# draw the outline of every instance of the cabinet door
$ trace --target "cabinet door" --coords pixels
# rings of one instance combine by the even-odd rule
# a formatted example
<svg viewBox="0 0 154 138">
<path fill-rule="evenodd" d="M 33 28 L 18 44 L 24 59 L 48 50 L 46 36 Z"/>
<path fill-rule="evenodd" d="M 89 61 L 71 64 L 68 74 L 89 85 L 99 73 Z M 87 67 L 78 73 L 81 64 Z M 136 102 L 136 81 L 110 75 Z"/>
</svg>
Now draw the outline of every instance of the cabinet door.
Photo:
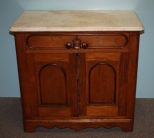
<svg viewBox="0 0 154 138">
<path fill-rule="evenodd" d="M 86 114 L 87 116 L 114 117 L 126 115 L 126 100 L 127 88 L 127 84 L 128 68 L 127 70 L 128 64 L 128 54 L 126 53 L 110 53 L 97 52 L 93 53 L 86 53 L 85 57 L 86 65 L 85 64 L 86 72 L 86 97 Z"/>
<path fill-rule="evenodd" d="M 36 111 L 35 115 L 36 117 L 55 118 L 53 117 L 60 118 L 69 117 L 74 115 L 75 113 L 75 96 L 74 96 L 76 92 L 76 83 L 74 79 L 76 77 L 72 76 L 76 74 L 74 72 L 73 58 L 72 54 L 59 53 L 52 53 L 48 54 L 46 53 L 42 54 L 36 53 L 38 54 L 29 54 L 28 56 L 29 74 L 33 80 L 30 85 L 32 85 L 33 89 L 32 93 L 35 93 L 33 100 L 32 106 L 36 105 L 35 110 Z"/>
</svg>

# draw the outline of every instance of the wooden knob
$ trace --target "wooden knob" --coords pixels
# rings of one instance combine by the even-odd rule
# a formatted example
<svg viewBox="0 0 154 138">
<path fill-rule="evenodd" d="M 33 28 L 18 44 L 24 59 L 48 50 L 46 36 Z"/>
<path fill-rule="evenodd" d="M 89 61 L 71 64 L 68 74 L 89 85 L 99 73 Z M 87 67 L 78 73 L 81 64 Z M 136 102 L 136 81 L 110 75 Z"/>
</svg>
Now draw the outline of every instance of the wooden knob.
<svg viewBox="0 0 154 138">
<path fill-rule="evenodd" d="M 88 48 L 88 44 L 84 42 L 81 44 L 81 48 L 85 49 Z"/>
<path fill-rule="evenodd" d="M 73 44 L 71 42 L 67 42 L 69 43 L 66 43 L 65 47 L 68 49 L 73 48 Z"/>
</svg>

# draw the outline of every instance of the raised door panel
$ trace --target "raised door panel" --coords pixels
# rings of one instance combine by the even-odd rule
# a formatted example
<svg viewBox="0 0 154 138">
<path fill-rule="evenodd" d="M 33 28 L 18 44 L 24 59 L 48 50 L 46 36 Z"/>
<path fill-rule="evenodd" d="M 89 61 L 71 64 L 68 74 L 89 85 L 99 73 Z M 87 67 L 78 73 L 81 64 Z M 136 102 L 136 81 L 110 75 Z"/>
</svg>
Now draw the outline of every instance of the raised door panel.
<svg viewBox="0 0 154 138">
<path fill-rule="evenodd" d="M 123 57 L 128 57 L 128 54 L 114 53 L 106 53 L 98 52 L 96 53 L 87 53 L 86 56 L 86 78 L 87 82 L 86 83 L 86 111 L 86 115 L 91 116 L 106 116 L 110 117 L 124 115 L 126 114 L 126 111 L 123 109 L 126 108 L 125 100 L 127 91 L 126 89 L 127 87 L 127 80 L 124 82 L 123 76 L 127 78 L 128 72 L 126 66 L 128 63 L 128 59 Z"/>
<path fill-rule="evenodd" d="M 43 105 L 64 105 L 68 104 L 68 102 L 67 97 L 68 99 L 67 92 L 67 78 L 65 70 L 62 65 L 60 66 L 59 64 L 55 63 L 51 63 L 49 64 L 45 64 L 40 70 L 39 68 L 38 81 L 39 79 L 40 102 Z"/>
<path fill-rule="evenodd" d="M 36 100 L 37 104 L 36 111 L 37 109 L 37 117 L 52 118 L 58 117 L 62 118 L 65 117 L 69 117 L 73 115 L 74 105 L 72 98 L 74 98 L 71 92 L 72 87 L 73 83 L 75 83 L 71 76 L 72 75 L 74 71 L 70 61 L 71 57 L 71 54 L 66 54 L 62 53 L 58 54 L 40 54 L 36 53 L 38 54 L 31 54 L 28 56 L 30 68 L 34 67 L 33 68 L 30 72 L 31 72 L 31 75 L 35 78 L 34 85 L 35 87 L 37 98 L 33 99 Z M 75 86 L 74 88 L 74 94 L 75 92 Z"/>
<path fill-rule="evenodd" d="M 99 62 L 101 63 L 96 63 L 96 64 L 92 66 L 89 72 L 89 103 L 92 104 L 114 104 L 115 102 L 116 83 L 116 72 L 113 67 L 109 64 L 104 62 Z"/>
</svg>

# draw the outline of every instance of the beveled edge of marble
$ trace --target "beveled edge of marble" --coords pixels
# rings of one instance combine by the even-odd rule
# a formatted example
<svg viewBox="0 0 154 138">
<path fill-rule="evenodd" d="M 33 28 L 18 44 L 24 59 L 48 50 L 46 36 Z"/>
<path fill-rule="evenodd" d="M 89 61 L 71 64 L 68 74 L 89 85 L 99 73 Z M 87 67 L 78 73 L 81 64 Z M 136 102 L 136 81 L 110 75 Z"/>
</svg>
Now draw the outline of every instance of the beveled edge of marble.
<svg viewBox="0 0 154 138">
<path fill-rule="evenodd" d="M 12 32 L 70 32 L 70 31 L 74 32 L 81 31 L 79 32 L 88 31 L 101 31 L 99 32 L 104 31 L 140 31 L 140 32 L 144 31 L 144 27 L 142 23 L 135 12 L 136 11 L 130 10 L 79 10 L 80 13 L 80 11 L 89 12 L 96 12 L 100 13 L 101 12 L 108 13 L 108 11 L 111 12 L 117 11 L 124 12 L 122 11 L 127 12 L 133 12 L 136 17 L 136 18 L 140 24 L 137 25 L 139 26 L 124 26 L 126 27 L 118 26 L 93 26 L 81 27 L 77 26 L 69 27 L 61 26 L 63 27 L 58 26 L 58 27 L 44 27 L 38 26 L 40 27 L 33 27 L 35 26 L 29 27 L 30 26 L 26 27 L 20 26 L 20 27 L 15 25 L 16 23 L 16 22 L 10 27 L 9 31 Z M 73 12 L 71 11 L 79 12 L 75 10 L 70 11 L 72 10 L 66 10 L 63 12 Z M 38 12 L 36 11 L 25 11 L 22 13 L 29 12 Z M 53 12 L 51 11 L 42 11 L 45 12 Z M 62 10 L 59 11 L 62 12 Z M 52 11 L 55 12 L 57 11 Z M 20 18 L 22 15 L 19 17 Z"/>
<path fill-rule="evenodd" d="M 142 31 L 144 30 L 143 27 L 117 27 L 119 28 L 115 27 L 34 27 L 36 28 L 32 27 L 33 28 L 27 27 L 11 27 L 10 32 L 68 32 L 72 31 L 76 32 L 78 31 L 82 32 L 87 31 Z"/>
</svg>

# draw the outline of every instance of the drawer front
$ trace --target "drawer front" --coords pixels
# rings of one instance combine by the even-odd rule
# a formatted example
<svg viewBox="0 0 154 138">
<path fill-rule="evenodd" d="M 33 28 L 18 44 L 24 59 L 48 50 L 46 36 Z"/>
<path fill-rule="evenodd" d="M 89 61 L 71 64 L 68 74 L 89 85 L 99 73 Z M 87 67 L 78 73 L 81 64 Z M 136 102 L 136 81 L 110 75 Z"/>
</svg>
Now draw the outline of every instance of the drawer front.
<svg viewBox="0 0 154 138">
<path fill-rule="evenodd" d="M 123 48 L 127 45 L 128 41 L 128 34 L 122 34 L 118 33 L 120 34 L 106 34 L 90 35 L 83 35 L 79 36 L 79 39 L 82 41 L 80 42 L 87 43 L 89 49 L 90 48 Z"/>
<path fill-rule="evenodd" d="M 28 48 L 33 49 L 72 49 L 76 49 L 85 48 L 85 47 L 81 47 L 86 44 L 86 47 L 86 48 L 91 49 L 97 49 L 102 48 L 109 49 L 114 48 L 112 49 L 119 48 L 123 48 L 127 46 L 129 35 L 128 33 L 102 33 L 98 34 L 94 33 L 87 34 L 83 33 L 74 33 L 66 35 L 68 33 L 62 34 L 53 35 L 49 33 L 50 34 L 34 34 L 27 36 L 27 40 L 26 40 Z"/>
<path fill-rule="evenodd" d="M 31 35 L 27 37 L 27 44 L 28 48 L 35 49 L 66 49 L 65 47 L 66 43 L 70 42 L 71 40 L 75 39 L 75 36 L 71 35 L 51 35 L 49 34 L 45 35 L 41 35 L 33 34 L 35 35 Z"/>
</svg>

